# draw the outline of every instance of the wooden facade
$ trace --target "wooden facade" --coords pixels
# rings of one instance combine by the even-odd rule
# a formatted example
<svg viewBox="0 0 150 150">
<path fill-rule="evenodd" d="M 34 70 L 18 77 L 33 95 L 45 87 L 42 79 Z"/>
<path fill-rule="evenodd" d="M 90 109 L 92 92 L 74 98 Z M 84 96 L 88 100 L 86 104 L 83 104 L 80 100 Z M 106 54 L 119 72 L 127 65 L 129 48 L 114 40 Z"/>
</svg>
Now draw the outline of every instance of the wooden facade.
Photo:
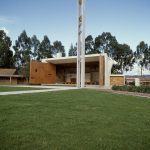
<svg viewBox="0 0 150 150">
<path fill-rule="evenodd" d="M 44 63 L 36 61 L 31 61 L 30 66 L 30 78 L 29 80 L 30 84 L 52 84 L 56 83 L 56 66 L 53 64 L 48 63 Z"/>
<path fill-rule="evenodd" d="M 100 56 L 99 59 L 99 85 L 102 86 L 104 85 L 105 77 L 105 60 L 104 56 Z"/>
</svg>

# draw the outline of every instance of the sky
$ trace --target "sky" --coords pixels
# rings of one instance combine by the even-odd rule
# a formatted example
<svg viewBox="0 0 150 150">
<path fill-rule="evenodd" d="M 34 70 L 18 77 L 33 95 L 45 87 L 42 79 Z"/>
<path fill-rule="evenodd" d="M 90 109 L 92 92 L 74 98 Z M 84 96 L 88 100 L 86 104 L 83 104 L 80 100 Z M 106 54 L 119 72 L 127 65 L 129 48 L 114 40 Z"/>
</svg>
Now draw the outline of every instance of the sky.
<svg viewBox="0 0 150 150">
<path fill-rule="evenodd" d="M 56 40 L 60 40 L 68 52 L 71 43 L 75 44 L 77 40 L 77 0 L 0 0 L 0 29 L 5 29 L 8 35 L 14 43 L 23 30 L 26 30 L 27 34 L 31 37 L 34 35 L 36 35 L 40 41 L 42 40 L 44 35 L 47 35 L 52 43 Z M 99 35 L 103 32 L 110 32 L 121 44 L 125 43 L 131 46 L 132 50 L 135 51 L 137 46 L 140 41 L 144 41 L 150 45 L 150 10 L 149 8 L 150 4 L 150 0 L 86 0 L 86 36 L 91 34 L 94 38 Z"/>
</svg>

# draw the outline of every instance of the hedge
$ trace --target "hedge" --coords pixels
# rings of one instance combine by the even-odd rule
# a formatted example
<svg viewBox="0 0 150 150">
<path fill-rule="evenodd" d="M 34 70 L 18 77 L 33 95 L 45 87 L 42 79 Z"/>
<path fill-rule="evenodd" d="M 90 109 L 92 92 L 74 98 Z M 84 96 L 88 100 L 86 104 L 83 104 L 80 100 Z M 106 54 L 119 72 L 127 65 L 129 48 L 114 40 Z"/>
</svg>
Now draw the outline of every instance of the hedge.
<svg viewBox="0 0 150 150">
<path fill-rule="evenodd" d="M 134 85 L 130 86 L 126 85 L 124 86 L 114 86 L 113 85 L 112 90 L 121 91 L 135 92 L 144 93 L 150 93 L 150 86 L 143 86 L 145 85 L 139 86 L 132 86 Z"/>
</svg>

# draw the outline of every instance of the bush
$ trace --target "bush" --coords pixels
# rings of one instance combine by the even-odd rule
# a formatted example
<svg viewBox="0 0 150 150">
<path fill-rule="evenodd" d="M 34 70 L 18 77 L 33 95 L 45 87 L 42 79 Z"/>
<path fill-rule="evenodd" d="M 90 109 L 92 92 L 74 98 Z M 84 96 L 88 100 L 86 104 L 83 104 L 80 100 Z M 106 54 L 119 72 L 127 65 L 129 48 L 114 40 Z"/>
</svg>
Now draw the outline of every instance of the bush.
<svg viewBox="0 0 150 150">
<path fill-rule="evenodd" d="M 121 91 L 135 92 L 144 93 L 150 93 L 150 86 L 143 86 L 145 85 L 139 86 L 132 86 L 134 85 L 130 86 L 124 85 L 126 86 L 114 86 L 113 85 L 112 90 Z"/>
</svg>

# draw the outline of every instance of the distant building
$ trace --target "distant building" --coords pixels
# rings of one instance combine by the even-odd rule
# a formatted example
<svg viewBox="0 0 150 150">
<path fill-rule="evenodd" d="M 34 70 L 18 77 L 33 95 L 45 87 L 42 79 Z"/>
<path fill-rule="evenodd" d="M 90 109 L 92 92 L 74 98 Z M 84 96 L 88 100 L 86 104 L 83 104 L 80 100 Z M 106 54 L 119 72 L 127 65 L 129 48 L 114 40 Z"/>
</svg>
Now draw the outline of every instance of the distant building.
<svg viewBox="0 0 150 150">
<path fill-rule="evenodd" d="M 25 77 L 21 75 L 16 75 L 16 69 L 6 69 L 0 68 L 0 84 L 2 85 L 6 85 L 10 84 L 11 86 L 11 84 L 15 85 L 20 84 L 26 84 L 27 82 Z"/>
</svg>

